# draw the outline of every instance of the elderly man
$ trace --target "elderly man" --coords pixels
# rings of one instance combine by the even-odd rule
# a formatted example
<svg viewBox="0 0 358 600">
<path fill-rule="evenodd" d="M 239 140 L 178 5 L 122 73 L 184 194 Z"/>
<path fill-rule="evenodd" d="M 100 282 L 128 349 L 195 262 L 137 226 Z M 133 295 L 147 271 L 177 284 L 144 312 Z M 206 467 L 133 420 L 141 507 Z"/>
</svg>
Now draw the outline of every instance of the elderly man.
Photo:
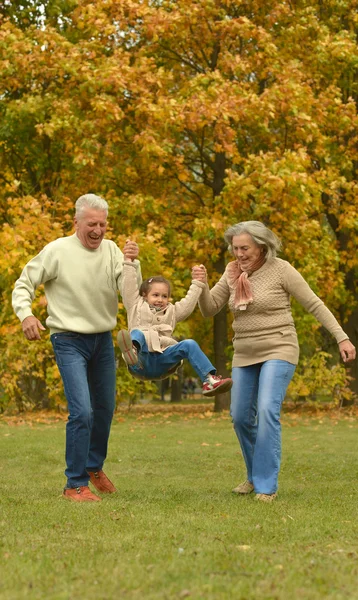
<svg viewBox="0 0 358 600">
<path fill-rule="evenodd" d="M 104 238 L 107 226 L 108 203 L 95 194 L 86 194 L 78 199 L 75 206 L 75 234 L 55 240 L 44 247 L 40 253 L 27 263 L 15 285 L 13 292 L 13 308 L 21 322 L 25 337 L 30 341 L 39 340 L 40 334 L 45 328 L 33 314 L 31 308 L 36 289 L 40 284 L 44 284 L 48 315 L 46 320 L 58 367 L 60 371 L 68 404 L 69 416 L 66 429 L 66 471 L 67 483 L 63 493 L 65 498 L 75 501 L 101 501 L 100 497 L 89 490 L 89 479 L 96 489 L 103 493 L 111 493 L 117 490 L 102 470 L 106 456 L 111 423 L 115 406 L 115 387 L 116 375 L 114 350 L 111 331 L 116 327 L 118 306 L 118 293 L 121 289 L 123 254 L 115 243 Z M 139 284 L 141 277 L 137 244 L 128 240 L 125 246 L 126 255 L 135 261 Z"/>
</svg>

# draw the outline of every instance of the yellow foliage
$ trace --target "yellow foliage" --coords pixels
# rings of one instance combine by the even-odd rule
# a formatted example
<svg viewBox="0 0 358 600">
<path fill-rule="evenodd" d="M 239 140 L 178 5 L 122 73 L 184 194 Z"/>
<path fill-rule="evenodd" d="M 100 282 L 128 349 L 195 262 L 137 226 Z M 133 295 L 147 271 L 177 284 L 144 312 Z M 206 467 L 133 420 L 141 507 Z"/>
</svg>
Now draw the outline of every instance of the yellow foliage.
<svg viewBox="0 0 358 600">
<path fill-rule="evenodd" d="M 4 181 L 0 193 L 0 221 L 2 233 L 0 286 L 3 300 L 1 312 L 2 347 L 7 349 L 0 365 L 10 398 L 16 383 L 8 374 L 22 357 L 22 336 L 13 336 L 17 326 L 11 311 L 10 292 L 22 266 L 48 241 L 71 232 L 73 203 L 80 194 L 91 191 L 104 195 L 110 205 L 110 235 L 121 247 L 129 236 L 140 244 L 144 277 L 159 272 L 172 279 L 175 292 L 180 298 L 190 284 L 190 267 L 200 261 L 208 267 L 211 283 L 217 280 L 228 257 L 222 236 L 227 226 L 241 220 L 255 219 L 264 221 L 282 238 L 285 258 L 298 268 L 338 317 L 346 318 L 357 304 L 358 245 L 357 142 L 356 78 L 358 59 L 356 2 L 335 0 L 323 6 L 318 0 L 306 3 L 212 1 L 170 0 L 151 2 L 83 0 L 68 7 L 65 27 L 48 20 L 28 26 L 7 6 L 0 36 L 0 63 L 3 75 L 0 87 L 1 126 L 0 137 L 0 163 Z M 190 323 L 191 330 L 211 350 L 211 323 L 198 318 Z M 307 352 L 312 354 L 318 338 L 310 319 L 300 319 L 300 335 L 311 341 Z M 34 307 L 42 317 L 46 316 L 43 298 L 40 292 Z M 39 374 L 35 355 L 26 355 L 30 371 Z M 44 376 L 55 379 L 49 365 Z M 122 307 L 119 316 L 121 324 L 125 318 Z M 221 331 L 228 340 L 231 332 Z"/>
</svg>

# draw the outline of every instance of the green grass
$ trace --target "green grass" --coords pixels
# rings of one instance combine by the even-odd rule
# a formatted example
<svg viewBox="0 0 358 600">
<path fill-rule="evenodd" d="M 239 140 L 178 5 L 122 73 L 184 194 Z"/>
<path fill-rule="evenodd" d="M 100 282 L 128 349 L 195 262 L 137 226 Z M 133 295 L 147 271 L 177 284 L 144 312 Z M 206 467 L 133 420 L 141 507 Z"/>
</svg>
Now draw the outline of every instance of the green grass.
<svg viewBox="0 0 358 600">
<path fill-rule="evenodd" d="M 0 535 L 0 599 L 23 599 L 89 600 L 136 599 L 154 600 L 187 598 L 191 600 L 262 599 L 279 600 L 358 599 L 358 566 L 357 473 L 358 423 L 352 419 L 333 421 L 328 418 L 293 418 L 288 415 L 283 419 L 283 457 L 278 500 L 272 504 L 261 504 L 252 497 L 235 497 L 230 490 L 244 478 L 243 462 L 229 419 L 216 416 L 204 418 L 170 416 L 126 417 L 113 425 L 106 471 L 119 489 L 117 494 L 103 497 L 103 503 L 77 504 L 62 499 L 65 423 L 0 425 Z"/>
</svg>

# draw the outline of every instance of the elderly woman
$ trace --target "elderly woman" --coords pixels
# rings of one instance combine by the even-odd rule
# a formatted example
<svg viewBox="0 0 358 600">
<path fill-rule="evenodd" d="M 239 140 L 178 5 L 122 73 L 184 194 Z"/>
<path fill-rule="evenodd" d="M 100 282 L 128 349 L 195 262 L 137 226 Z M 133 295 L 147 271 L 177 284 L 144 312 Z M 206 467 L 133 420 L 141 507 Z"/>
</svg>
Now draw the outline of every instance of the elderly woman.
<svg viewBox="0 0 358 600">
<path fill-rule="evenodd" d="M 298 341 L 290 305 L 291 295 L 326 328 L 336 338 L 343 361 L 347 362 L 355 359 L 355 348 L 331 312 L 314 293 L 298 271 L 286 261 L 276 257 L 280 242 L 274 233 L 259 221 L 245 221 L 230 227 L 225 233 L 225 241 L 236 259 L 228 264 L 222 277 L 211 290 L 206 286 L 199 300 L 200 309 L 204 317 L 214 316 L 227 302 L 233 314 L 234 348 L 232 378 L 231 411 L 235 432 L 239 440 L 247 471 L 247 480 L 236 487 L 233 492 L 239 494 L 248 494 L 254 491 L 258 500 L 270 503 L 277 495 L 281 450 L 280 410 L 289 383 L 293 376 L 299 355 Z M 206 283 L 206 271 L 204 265 L 193 267 L 194 274 Z"/>
</svg>

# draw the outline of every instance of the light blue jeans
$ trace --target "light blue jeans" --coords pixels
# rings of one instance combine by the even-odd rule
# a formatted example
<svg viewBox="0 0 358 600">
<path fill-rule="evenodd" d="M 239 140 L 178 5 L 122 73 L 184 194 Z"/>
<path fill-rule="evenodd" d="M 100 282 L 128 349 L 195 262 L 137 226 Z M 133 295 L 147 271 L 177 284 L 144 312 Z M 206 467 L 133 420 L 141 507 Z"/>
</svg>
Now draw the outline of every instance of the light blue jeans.
<svg viewBox="0 0 358 600">
<path fill-rule="evenodd" d="M 60 371 L 68 404 L 69 416 L 66 428 L 66 459 L 67 467 L 65 473 L 67 477 L 67 488 L 73 488 L 88 485 L 89 478 L 88 471 L 96 471 L 101 470 L 107 454 L 108 441 L 115 404 L 116 371 L 114 350 L 111 332 L 107 332 L 95 334 L 81 334 L 73 332 L 59 332 L 51 335 L 51 340 L 54 350 L 57 364 Z"/>
<path fill-rule="evenodd" d="M 209 373 L 216 373 L 216 369 L 209 360 L 195 341 L 191 339 L 187 339 L 165 349 L 163 353 L 157 352 L 149 352 L 145 337 L 142 331 L 138 330 L 134 330 L 130 333 L 132 341 L 136 342 L 139 347 L 138 358 L 138 363 L 134 366 L 129 366 L 129 371 L 137 375 L 142 378 L 159 378 L 168 372 L 171 368 L 180 363 L 182 359 L 187 359 L 203 382 Z"/>
<path fill-rule="evenodd" d="M 235 432 L 239 440 L 247 471 L 247 479 L 252 482 L 256 493 L 272 494 L 277 491 L 281 456 L 281 435 L 280 412 L 288 385 L 292 378 L 295 370 L 295 365 L 282 360 L 269 360 L 264 362 L 244 367 L 234 367 L 232 373 L 233 385 L 231 393 L 231 414 Z"/>
</svg>

